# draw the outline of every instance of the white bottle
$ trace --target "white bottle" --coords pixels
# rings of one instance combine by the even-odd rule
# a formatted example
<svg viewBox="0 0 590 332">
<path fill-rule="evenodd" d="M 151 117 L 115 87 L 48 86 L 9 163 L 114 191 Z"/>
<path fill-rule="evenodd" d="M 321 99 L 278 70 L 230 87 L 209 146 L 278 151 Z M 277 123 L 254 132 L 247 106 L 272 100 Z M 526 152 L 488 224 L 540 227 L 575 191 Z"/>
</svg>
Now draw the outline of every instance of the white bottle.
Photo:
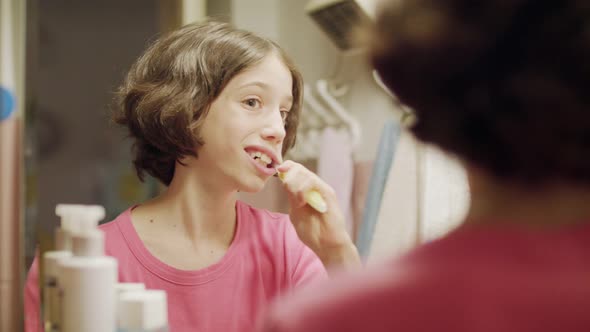
<svg viewBox="0 0 590 332">
<path fill-rule="evenodd" d="M 120 299 L 121 295 L 127 292 L 134 291 L 141 291 L 145 290 L 145 285 L 142 283 L 118 283 L 115 287 L 116 296 L 116 300 L 117 306 Z M 118 316 L 119 312 L 118 308 L 115 308 L 116 315 L 116 319 L 117 323 L 119 321 L 119 317 Z"/>
<path fill-rule="evenodd" d="M 98 222 L 104 218 L 105 213 L 103 208 L 99 206 L 86 206 L 77 213 L 77 219 L 79 223 L 79 230 L 72 235 L 72 249 L 73 257 L 62 260 L 59 264 L 59 273 L 62 296 L 62 314 L 63 332 L 114 332 L 116 327 L 115 314 L 115 307 L 116 301 L 115 286 L 117 282 L 117 263 L 115 259 L 104 255 L 104 233 L 97 228 Z"/>
<path fill-rule="evenodd" d="M 42 259 L 44 269 L 41 278 L 43 293 L 43 311 L 45 332 L 55 332 L 60 331 L 61 327 L 60 319 L 61 315 L 59 310 L 61 306 L 59 292 L 58 263 L 61 260 L 72 256 L 71 249 L 71 233 L 75 227 L 75 211 L 80 208 L 80 205 L 64 204 L 57 204 L 55 212 L 61 218 L 60 225 L 55 231 L 55 250 L 45 252 Z"/>
<path fill-rule="evenodd" d="M 126 292 L 133 291 L 141 291 L 145 290 L 145 285 L 142 283 L 117 283 L 115 287 L 117 295 L 117 298 L 122 294 Z"/>
<path fill-rule="evenodd" d="M 118 332 L 168 332 L 168 326 L 167 301 L 166 293 L 162 290 L 145 290 L 143 291 L 130 291 L 122 293 L 119 299 L 118 308 Z"/>
</svg>

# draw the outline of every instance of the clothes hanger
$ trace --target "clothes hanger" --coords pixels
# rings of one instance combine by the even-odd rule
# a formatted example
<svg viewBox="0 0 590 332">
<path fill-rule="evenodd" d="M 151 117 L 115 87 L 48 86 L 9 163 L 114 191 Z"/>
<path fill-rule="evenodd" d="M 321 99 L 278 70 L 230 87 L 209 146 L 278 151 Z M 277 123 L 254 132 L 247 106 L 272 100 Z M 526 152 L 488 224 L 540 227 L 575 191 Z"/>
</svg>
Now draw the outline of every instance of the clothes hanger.
<svg viewBox="0 0 590 332">
<path fill-rule="evenodd" d="M 319 80 L 316 82 L 316 86 L 318 94 L 321 99 L 338 119 L 347 126 L 350 131 L 352 139 L 352 145 L 354 149 L 359 146 L 361 135 L 361 130 L 360 125 L 357 120 L 352 117 L 348 112 L 334 97 L 328 90 L 328 82 L 325 80 Z"/>
<path fill-rule="evenodd" d="M 306 131 L 312 128 L 320 128 L 324 126 L 324 120 L 319 117 L 319 115 L 312 110 L 311 107 L 305 107 L 308 105 L 304 105 L 301 111 L 300 120 L 300 128 L 302 132 Z"/>
<path fill-rule="evenodd" d="M 336 121 L 319 103 L 315 98 L 311 103 L 319 105 L 314 108 L 309 103 L 305 103 L 301 111 L 300 122 L 298 129 L 296 145 L 290 150 L 288 154 L 291 159 L 302 161 L 317 158 L 319 152 L 315 148 L 315 138 L 318 130 L 323 130 L 327 125 L 324 119 L 329 116 L 330 121 Z M 304 96 L 311 96 L 311 94 L 308 90 L 308 94 L 304 92 Z M 319 114 L 324 111 L 324 116 Z"/>
<path fill-rule="evenodd" d="M 331 126 L 335 126 L 339 124 L 338 119 L 320 103 L 312 93 L 312 89 L 309 85 L 305 84 L 304 87 L 304 102 L 309 106 L 310 110 L 321 118 L 325 124 L 324 126 L 317 126 L 320 127 Z"/>
</svg>

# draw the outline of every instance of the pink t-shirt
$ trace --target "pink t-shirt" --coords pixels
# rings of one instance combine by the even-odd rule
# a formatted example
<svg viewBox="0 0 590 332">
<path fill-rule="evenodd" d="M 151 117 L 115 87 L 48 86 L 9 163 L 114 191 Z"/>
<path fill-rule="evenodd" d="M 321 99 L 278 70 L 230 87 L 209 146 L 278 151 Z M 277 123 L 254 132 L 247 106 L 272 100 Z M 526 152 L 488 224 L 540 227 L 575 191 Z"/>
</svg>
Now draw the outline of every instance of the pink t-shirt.
<svg viewBox="0 0 590 332">
<path fill-rule="evenodd" d="M 399 260 L 348 277 L 332 279 L 329 284 L 311 287 L 271 308 L 261 332 L 378 331 L 398 331 L 411 332 L 422 331 L 519 332 L 590 331 L 590 224 L 574 226 L 562 226 L 551 229 L 536 230 L 503 226 L 465 226 L 442 239 L 421 247 Z"/>
<path fill-rule="evenodd" d="M 326 271 L 317 256 L 300 241 L 287 215 L 273 213 L 255 208 L 238 201 L 237 206 L 237 228 L 235 238 L 224 257 L 217 264 L 195 271 L 179 270 L 163 263 L 153 256 L 146 248 L 132 225 L 130 209 L 124 212 L 114 220 L 99 227 L 105 232 L 107 254 L 116 258 L 119 264 L 119 282 L 143 282 L 148 289 L 161 289 L 167 291 L 170 332 L 195 331 L 251 331 L 264 307 L 276 296 L 284 295 L 292 289 L 315 280 L 327 278 Z M 40 331 L 39 312 L 38 268 L 36 260 L 29 272 L 25 290 L 26 332 Z"/>
</svg>

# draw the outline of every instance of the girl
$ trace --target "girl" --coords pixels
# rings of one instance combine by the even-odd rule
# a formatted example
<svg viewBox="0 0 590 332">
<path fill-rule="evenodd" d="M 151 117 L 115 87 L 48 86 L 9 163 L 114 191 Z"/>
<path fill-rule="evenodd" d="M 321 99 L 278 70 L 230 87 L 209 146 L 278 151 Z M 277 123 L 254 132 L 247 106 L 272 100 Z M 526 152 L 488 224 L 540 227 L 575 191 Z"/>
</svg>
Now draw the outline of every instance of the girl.
<svg viewBox="0 0 590 332">
<path fill-rule="evenodd" d="M 211 22 L 188 25 L 156 41 L 134 64 L 119 91 L 120 107 L 115 115 L 116 122 L 127 127 L 135 143 L 134 165 L 140 178 L 148 174 L 158 179 L 168 188 L 158 197 L 128 209 L 111 222 L 101 226 L 106 238 L 106 253 L 118 259 L 120 282 L 144 282 L 147 288 L 164 289 L 168 295 L 170 331 L 250 331 L 260 311 L 273 298 L 314 280 L 326 278 L 326 267 L 358 264 L 358 254 L 347 233 L 334 191 L 311 172 L 295 162 L 283 161 L 282 156 L 294 143 L 301 106 L 302 78 L 284 52 L 273 42 L 222 23 Z M 254 208 L 235 199 L 238 191 L 253 192 L 261 190 L 266 181 L 278 171 L 284 173 L 284 185 L 291 203 L 290 217 Z M 29 272 L 26 296 L 28 320 L 38 316 L 37 264 Z M 328 204 L 328 213 L 320 214 L 304 203 L 303 193 L 312 189 L 319 191 Z M 36 331 L 39 324 L 31 320 L 27 331 Z"/>
</svg>

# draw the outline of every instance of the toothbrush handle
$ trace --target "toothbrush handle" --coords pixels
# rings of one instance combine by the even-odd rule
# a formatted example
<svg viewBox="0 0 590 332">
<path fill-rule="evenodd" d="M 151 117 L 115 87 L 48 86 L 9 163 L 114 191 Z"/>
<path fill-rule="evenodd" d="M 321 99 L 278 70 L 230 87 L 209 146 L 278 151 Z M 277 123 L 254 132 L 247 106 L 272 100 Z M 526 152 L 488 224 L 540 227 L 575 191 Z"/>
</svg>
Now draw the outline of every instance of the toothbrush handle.
<svg viewBox="0 0 590 332">
<path fill-rule="evenodd" d="M 321 213 L 327 212 L 327 204 L 321 194 L 316 190 L 310 190 L 304 193 L 304 198 L 307 204 L 309 205 L 317 211 Z M 282 181 L 284 180 L 285 174 L 281 172 L 277 172 L 280 180 Z"/>
<path fill-rule="evenodd" d="M 327 204 L 324 199 L 318 191 L 314 190 L 311 190 L 304 193 L 304 198 L 308 205 L 309 205 L 317 211 L 321 213 L 323 213 L 327 212 Z"/>
</svg>

